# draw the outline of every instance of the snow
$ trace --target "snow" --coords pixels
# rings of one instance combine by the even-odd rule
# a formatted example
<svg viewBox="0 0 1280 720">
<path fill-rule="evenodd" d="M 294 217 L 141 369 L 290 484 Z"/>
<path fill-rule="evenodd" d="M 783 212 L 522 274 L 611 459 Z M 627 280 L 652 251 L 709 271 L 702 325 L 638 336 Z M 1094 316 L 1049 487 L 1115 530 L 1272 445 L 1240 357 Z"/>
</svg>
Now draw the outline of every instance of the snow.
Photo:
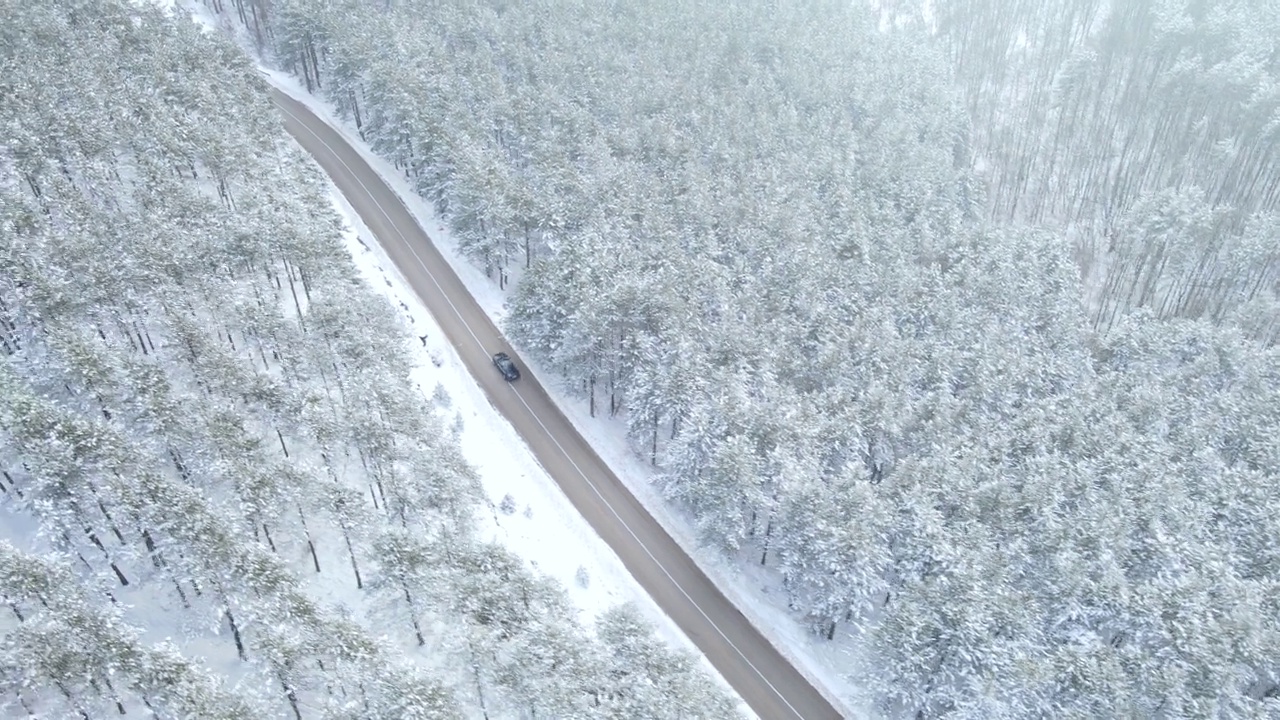
<svg viewBox="0 0 1280 720">
<path fill-rule="evenodd" d="M 804 675 L 821 690 L 836 689 L 842 698 L 857 697 L 857 691 L 845 675 L 861 661 L 848 642 L 816 642 L 797 618 L 786 610 L 786 594 L 779 574 L 771 567 L 761 567 L 758 563 L 758 549 L 749 546 L 738 557 L 728 558 L 700 545 L 693 531 L 695 520 L 692 515 L 666 501 L 652 481 L 654 470 L 629 446 L 625 416 L 591 418 L 585 403 L 575 400 L 561 383 L 548 391 L 574 425 L 649 511 L 722 591 L 784 655 Z M 867 707 L 855 712 L 828 691 L 823 694 L 845 717 L 867 717 L 872 714 Z M 544 379 L 555 376 L 526 360 L 535 374 Z M 846 640 L 850 628 L 844 623 L 837 637 Z"/>
<path fill-rule="evenodd" d="M 446 423 L 461 425 L 459 440 L 466 460 L 476 469 L 492 510 L 476 531 L 503 544 L 537 570 L 559 581 L 580 613 L 580 619 L 588 624 L 607 608 L 630 601 L 647 617 L 663 640 L 698 657 L 702 669 L 736 699 L 737 694 L 699 650 L 632 577 L 618 557 L 594 531 L 539 464 L 522 438 L 488 401 L 428 311 L 341 194 L 330 184 L 331 199 L 345 221 L 348 248 L 365 281 L 401 312 L 413 341 L 416 364 L 412 379 L 428 397 L 441 387 L 448 399 Z M 504 315 L 505 295 L 493 280 L 461 256 L 445 225 L 430 206 L 408 186 L 402 173 L 374 153 L 350 125 L 341 119 L 330 104 L 306 91 L 293 75 L 259 65 L 259 70 L 271 84 L 298 100 L 335 128 L 400 196 L 417 222 L 425 229 L 483 309 L 499 326 Z M 199 3 L 186 3 L 195 21 L 209 32 L 221 32 L 234 38 L 252 57 L 256 57 L 243 29 Z M 310 594 L 354 608 L 340 600 L 349 593 L 350 583 L 334 583 L 335 572 L 313 575 Z M 561 409 L 571 409 L 554 386 L 546 386 Z M 508 282 L 517 282 L 521 274 L 519 267 L 507 268 Z M 745 718 L 757 717 L 739 698 L 738 709 Z M 514 512 L 504 511 L 504 499 L 514 502 Z"/>
<path fill-rule="evenodd" d="M 446 360 L 437 372 L 467 425 L 462 440 L 468 458 L 481 472 L 486 490 L 496 506 L 507 492 L 515 498 L 520 511 L 510 516 L 494 513 L 496 535 L 537 567 L 560 580 L 587 614 L 620 599 L 633 599 L 661 629 L 663 636 L 682 647 L 694 648 L 680 630 L 661 612 L 543 471 L 516 432 L 484 398 L 417 299 L 375 242 L 366 250 L 356 243 L 353 255 L 374 286 L 385 292 L 394 304 L 407 303 L 415 335 L 429 334 L 424 356 L 438 355 Z M 868 706 L 851 707 L 840 698 L 862 698 L 861 693 L 846 675 L 858 666 L 857 639 L 844 627 L 833 642 L 817 641 L 788 609 L 779 574 L 746 559 L 726 558 L 698 544 L 691 516 L 665 501 L 652 483 L 653 471 L 629 446 L 624 416 L 590 418 L 586 403 L 575 397 L 555 373 L 522 353 L 522 359 L 542 382 L 553 400 L 642 504 L 748 618 L 827 698 L 846 717 L 873 716 Z M 412 189 L 402 173 L 375 153 L 325 100 L 311 95 L 288 73 L 261 68 L 271 84 L 307 106 L 336 129 L 395 190 L 487 314 L 500 326 L 506 312 L 504 291 L 459 252 L 442 218 Z M 573 579 L 578 563 L 588 568 L 590 587 L 582 590 Z M 429 393 L 434 375 L 425 373 L 420 383 Z M 719 678 L 704 657 L 704 668 Z M 523 514 L 530 507 L 532 518 Z"/>
<path fill-rule="evenodd" d="M 533 568 L 557 580 L 567 591 L 584 624 L 590 625 L 603 611 L 627 601 L 635 602 L 667 642 L 701 657 L 704 670 L 717 679 L 720 675 L 626 570 L 618 556 L 599 538 L 541 466 L 511 424 L 491 405 L 450 344 L 446 342 L 437 323 L 340 193 L 330 186 L 333 203 L 345 219 L 348 247 L 364 279 L 399 311 L 413 337 L 415 368 L 412 377 L 419 389 L 429 398 L 442 386 L 446 394 L 445 424 L 461 423 L 460 443 L 466 460 L 478 471 L 492 512 L 480 516 L 479 533 L 486 538 L 498 541 L 529 562 Z M 514 501 L 514 507 L 502 508 L 507 497 Z M 741 703 L 744 716 L 755 717 Z M 736 693 L 720 678 L 730 696 Z"/>
</svg>

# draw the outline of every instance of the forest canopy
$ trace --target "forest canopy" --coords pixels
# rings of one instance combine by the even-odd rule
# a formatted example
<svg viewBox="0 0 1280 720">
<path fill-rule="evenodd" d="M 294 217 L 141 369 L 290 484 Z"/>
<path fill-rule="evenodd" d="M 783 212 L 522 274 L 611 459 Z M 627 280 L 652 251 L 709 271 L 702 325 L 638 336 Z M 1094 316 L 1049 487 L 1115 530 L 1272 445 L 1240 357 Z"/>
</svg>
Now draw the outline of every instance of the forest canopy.
<svg viewBox="0 0 1280 720">
<path fill-rule="evenodd" d="M 625 415 L 636 451 L 654 463 L 665 495 L 693 516 L 706 543 L 783 573 L 792 606 L 822 638 L 852 631 L 864 661 L 845 670 L 885 711 L 956 717 L 1275 716 L 1280 713 L 1279 511 L 1273 491 L 1280 472 L 1280 402 L 1277 118 L 1280 21 L 1272 2 L 946 0 L 922 16 L 916 3 L 609 2 L 606 8 L 570 0 L 361 3 L 349 0 L 250 2 L 244 21 L 261 48 L 340 109 L 446 218 L 463 251 L 493 275 L 519 270 L 506 329 L 597 409 Z"/>
<path fill-rule="evenodd" d="M 646 717 L 733 717 L 736 705 L 688 654 L 663 644 L 634 606 L 615 607 L 588 626 L 561 588 L 476 531 L 476 514 L 486 509 L 480 486 L 440 408 L 413 383 L 404 329 L 387 304 L 359 279 L 321 172 L 286 135 L 254 64 L 229 41 L 199 29 L 187 15 L 125 0 L 0 0 L 0 522 L 0 715 L 54 717 L 345 718 L 634 717 L 640 701 Z"/>
</svg>

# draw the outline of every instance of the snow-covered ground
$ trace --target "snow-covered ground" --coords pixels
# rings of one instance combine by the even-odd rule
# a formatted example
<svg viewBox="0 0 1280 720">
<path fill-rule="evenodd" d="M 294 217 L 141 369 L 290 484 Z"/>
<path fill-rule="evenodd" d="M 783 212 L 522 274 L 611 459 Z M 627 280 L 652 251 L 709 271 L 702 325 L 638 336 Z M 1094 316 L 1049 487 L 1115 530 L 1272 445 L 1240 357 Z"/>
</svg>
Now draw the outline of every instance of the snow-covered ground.
<svg viewBox="0 0 1280 720">
<path fill-rule="evenodd" d="M 430 314 L 340 193 L 331 186 L 332 200 L 346 221 L 348 248 L 364 278 L 398 309 L 413 337 L 416 366 L 412 377 L 420 390 L 429 397 L 442 390 L 448 400 L 441 404 L 447 424 L 461 426 L 459 438 L 465 457 L 478 470 L 491 510 L 479 532 L 528 560 L 534 568 L 561 582 L 580 611 L 580 619 L 589 626 L 603 610 L 632 600 L 655 625 L 665 641 L 701 657 L 699 651 L 636 582 L 613 551 L 599 538 L 537 461 L 512 425 L 490 404 Z M 703 657 L 704 671 L 719 679 L 731 696 L 736 694 Z M 741 703 L 741 712 L 748 717 L 756 717 Z"/>
<path fill-rule="evenodd" d="M 432 320 L 376 243 L 368 242 L 368 251 L 353 240 L 353 254 L 370 281 L 406 312 L 416 335 L 428 334 L 424 354 L 445 359 L 442 368 L 420 368 L 420 383 L 428 394 L 436 381 L 444 383 L 466 425 L 462 444 L 469 460 L 479 468 L 491 500 L 496 507 L 507 493 L 515 499 L 518 511 L 508 516 L 495 508 L 495 532 L 515 551 L 569 587 L 574 599 L 587 614 L 623 599 L 633 599 L 656 621 L 666 638 L 684 647 L 693 647 L 674 623 L 661 612 L 543 471 L 512 427 L 496 412 L 442 339 Z M 857 667 L 857 640 L 845 623 L 833 642 L 816 640 L 788 610 L 779 573 L 744 559 L 729 559 L 698 545 L 691 518 L 664 500 L 651 482 L 654 470 L 629 447 L 624 417 L 590 416 L 586 402 L 575 397 L 554 372 L 523 356 L 563 412 L 655 518 L 720 588 L 791 661 L 818 686 L 846 717 L 872 717 L 868 707 L 853 707 L 837 698 L 862 698 L 848 674 Z M 329 103 L 308 93 L 291 74 L 264 68 L 263 73 L 273 85 L 305 104 L 339 130 L 400 196 L 489 316 L 501 326 L 507 293 L 461 255 L 445 224 L 430 205 L 412 190 L 401 171 L 375 154 Z M 578 564 L 586 568 L 591 583 L 584 590 L 575 581 Z M 518 281 L 518 268 L 510 269 L 508 279 Z"/>
</svg>

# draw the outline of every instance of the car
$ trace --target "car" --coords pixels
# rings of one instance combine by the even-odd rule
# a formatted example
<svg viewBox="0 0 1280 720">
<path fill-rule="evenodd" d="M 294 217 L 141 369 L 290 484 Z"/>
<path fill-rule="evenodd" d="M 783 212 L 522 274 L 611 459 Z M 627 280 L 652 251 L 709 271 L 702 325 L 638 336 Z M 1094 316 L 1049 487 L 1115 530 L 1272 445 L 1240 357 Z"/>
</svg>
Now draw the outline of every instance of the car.
<svg viewBox="0 0 1280 720">
<path fill-rule="evenodd" d="M 514 382 L 520 378 L 520 373 L 515 364 L 505 352 L 499 352 L 493 356 L 493 362 L 505 379 L 509 382 Z"/>
</svg>

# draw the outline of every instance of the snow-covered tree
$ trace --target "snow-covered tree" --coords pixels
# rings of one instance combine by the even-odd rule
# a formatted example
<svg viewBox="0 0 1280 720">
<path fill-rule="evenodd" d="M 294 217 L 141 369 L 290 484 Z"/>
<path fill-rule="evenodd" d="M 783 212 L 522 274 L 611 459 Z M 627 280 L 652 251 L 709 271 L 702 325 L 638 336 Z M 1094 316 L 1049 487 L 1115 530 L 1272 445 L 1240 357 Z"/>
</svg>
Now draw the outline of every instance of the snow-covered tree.
<svg viewBox="0 0 1280 720">
<path fill-rule="evenodd" d="M 1264 489 L 1275 477 L 1275 251 L 1275 16 L 1257 3 L 1005 2 L 873 3 L 617 3 L 606 13 L 570 1 L 360 4 L 290 0 L 276 16 L 277 56 L 354 117 L 372 146 L 411 176 L 481 266 L 529 265 L 512 293 L 506 330 L 561 373 L 590 410 L 624 415 L 637 453 L 655 465 L 668 498 L 690 511 L 704 540 L 782 574 L 790 605 L 819 637 L 858 632 L 870 659 L 856 683 L 900 711 L 978 717 L 1275 713 L 1275 662 L 1259 651 L 1275 631 L 1273 517 Z M 497 596 L 498 614 L 470 627 L 478 636 L 539 627 L 524 609 Z M 498 660 L 474 650 L 477 691 L 499 703 Z M 1204 591 L 1213 576 L 1223 576 L 1221 596 Z"/>
</svg>

